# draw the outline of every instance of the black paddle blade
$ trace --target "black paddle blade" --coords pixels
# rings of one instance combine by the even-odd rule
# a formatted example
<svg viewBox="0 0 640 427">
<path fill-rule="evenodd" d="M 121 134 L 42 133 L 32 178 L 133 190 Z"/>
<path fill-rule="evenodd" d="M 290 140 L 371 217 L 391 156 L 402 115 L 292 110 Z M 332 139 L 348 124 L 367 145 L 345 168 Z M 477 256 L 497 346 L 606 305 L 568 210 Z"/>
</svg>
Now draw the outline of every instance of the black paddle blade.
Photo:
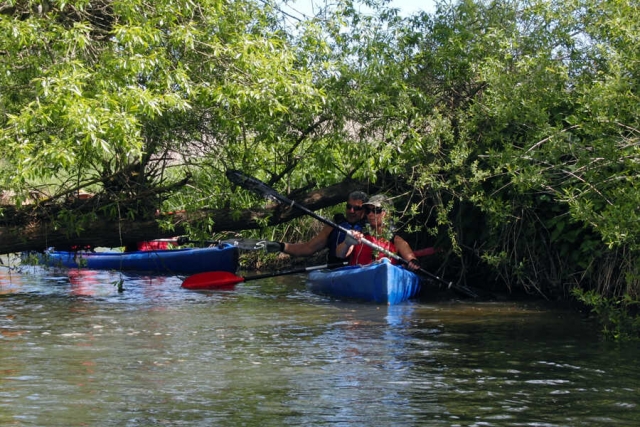
<svg viewBox="0 0 640 427">
<path fill-rule="evenodd" d="M 263 239 L 262 240 L 246 238 L 238 238 L 236 239 L 227 239 L 220 242 L 222 243 L 226 243 L 236 247 L 242 250 L 261 250 L 266 248 L 267 241 Z"/>
<path fill-rule="evenodd" d="M 254 192 L 266 198 L 276 201 L 282 201 L 289 202 L 287 199 L 280 195 L 273 189 L 263 182 L 253 177 L 248 176 L 237 170 L 230 170 L 232 169 L 226 171 L 227 178 L 233 183 L 241 187 Z"/>
</svg>

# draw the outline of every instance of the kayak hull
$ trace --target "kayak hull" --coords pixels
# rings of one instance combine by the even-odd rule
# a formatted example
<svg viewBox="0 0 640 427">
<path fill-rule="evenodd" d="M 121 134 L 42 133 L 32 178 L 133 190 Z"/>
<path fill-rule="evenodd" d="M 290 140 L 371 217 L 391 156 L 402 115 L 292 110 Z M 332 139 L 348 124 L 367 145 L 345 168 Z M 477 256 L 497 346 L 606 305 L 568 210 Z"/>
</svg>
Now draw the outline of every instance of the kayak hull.
<svg viewBox="0 0 640 427">
<path fill-rule="evenodd" d="M 147 272 L 166 274 L 193 274 L 208 271 L 227 271 L 232 273 L 236 271 L 238 266 L 238 248 L 229 244 L 224 244 L 219 246 L 207 248 L 194 248 L 124 252 L 73 252 L 49 250 L 39 256 L 39 263 L 55 267 L 76 268 L 83 268 L 95 270 L 109 270 Z"/>
<path fill-rule="evenodd" d="M 420 278 L 414 273 L 404 268 L 391 264 L 386 258 L 379 262 L 363 266 L 349 266 L 331 270 L 320 270 L 311 272 L 308 276 L 307 287 L 313 293 L 339 298 L 354 299 L 382 304 L 392 305 L 401 303 L 416 296 L 420 289 Z"/>
</svg>

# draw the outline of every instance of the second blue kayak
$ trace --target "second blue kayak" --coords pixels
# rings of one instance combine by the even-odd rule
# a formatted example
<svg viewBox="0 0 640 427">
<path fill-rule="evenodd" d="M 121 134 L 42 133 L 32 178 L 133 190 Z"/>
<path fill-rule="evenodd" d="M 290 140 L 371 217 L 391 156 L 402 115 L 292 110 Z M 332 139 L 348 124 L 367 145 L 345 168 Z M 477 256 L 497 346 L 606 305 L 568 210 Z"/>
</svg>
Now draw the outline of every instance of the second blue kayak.
<svg viewBox="0 0 640 427">
<path fill-rule="evenodd" d="M 166 274 L 192 274 L 207 271 L 225 271 L 233 273 L 238 269 L 238 248 L 229 244 L 223 244 L 218 246 L 206 248 L 194 248 L 125 252 L 73 252 L 49 250 L 39 256 L 39 263 L 55 267 L 78 268 L 85 268 L 95 270 L 109 270 L 147 272 Z"/>
</svg>

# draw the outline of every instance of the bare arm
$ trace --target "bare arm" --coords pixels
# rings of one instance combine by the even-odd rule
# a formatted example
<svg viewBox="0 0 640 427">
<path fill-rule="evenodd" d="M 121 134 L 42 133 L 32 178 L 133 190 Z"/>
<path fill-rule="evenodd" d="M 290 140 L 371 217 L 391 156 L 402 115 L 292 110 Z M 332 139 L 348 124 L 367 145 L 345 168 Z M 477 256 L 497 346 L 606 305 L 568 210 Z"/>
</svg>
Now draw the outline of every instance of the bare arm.
<svg viewBox="0 0 640 427">
<path fill-rule="evenodd" d="M 307 242 L 299 243 L 284 243 L 284 248 L 283 252 L 293 256 L 308 256 L 312 255 L 326 247 L 330 234 L 333 229 L 334 228 L 326 224 L 321 231 L 313 238 Z"/>
<path fill-rule="evenodd" d="M 416 256 L 411 247 L 406 240 L 401 237 L 397 235 L 394 238 L 394 244 L 399 255 L 405 260 L 410 263 L 408 267 L 413 270 L 417 270 L 419 268 L 419 264 Z"/>
</svg>

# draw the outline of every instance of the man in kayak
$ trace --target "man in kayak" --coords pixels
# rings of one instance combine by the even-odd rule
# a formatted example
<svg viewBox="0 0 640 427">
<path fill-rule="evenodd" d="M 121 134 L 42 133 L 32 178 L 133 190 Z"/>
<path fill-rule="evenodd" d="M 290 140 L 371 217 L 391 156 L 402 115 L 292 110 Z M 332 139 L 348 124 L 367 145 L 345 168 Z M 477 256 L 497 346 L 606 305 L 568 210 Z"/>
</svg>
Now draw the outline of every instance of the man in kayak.
<svg viewBox="0 0 640 427">
<path fill-rule="evenodd" d="M 390 204 L 386 196 L 379 194 L 371 197 L 364 205 L 368 224 L 365 230 L 353 230 L 336 249 L 336 256 L 349 259 L 349 265 L 367 265 L 386 256 L 383 252 L 376 250 L 361 241 L 367 240 L 388 251 L 398 255 L 407 261 L 407 268 L 414 271 L 421 268 L 414 252 L 406 240 L 396 234 L 387 219 L 387 215 Z M 397 260 L 391 258 L 392 264 L 398 264 Z"/>
<path fill-rule="evenodd" d="M 345 233 L 341 232 L 326 224 L 321 231 L 313 238 L 307 242 L 299 243 L 271 242 L 266 242 L 266 249 L 268 253 L 281 252 L 294 256 L 310 256 L 325 248 L 329 249 L 327 257 L 327 263 L 332 264 L 346 261 L 345 258 L 336 257 L 336 248 L 345 239 Z M 365 226 L 364 209 L 363 205 L 368 199 L 368 195 L 361 191 L 354 191 L 349 194 L 346 206 L 345 215 L 339 214 L 334 218 L 334 222 L 338 225 L 349 230 L 363 231 Z"/>
</svg>

